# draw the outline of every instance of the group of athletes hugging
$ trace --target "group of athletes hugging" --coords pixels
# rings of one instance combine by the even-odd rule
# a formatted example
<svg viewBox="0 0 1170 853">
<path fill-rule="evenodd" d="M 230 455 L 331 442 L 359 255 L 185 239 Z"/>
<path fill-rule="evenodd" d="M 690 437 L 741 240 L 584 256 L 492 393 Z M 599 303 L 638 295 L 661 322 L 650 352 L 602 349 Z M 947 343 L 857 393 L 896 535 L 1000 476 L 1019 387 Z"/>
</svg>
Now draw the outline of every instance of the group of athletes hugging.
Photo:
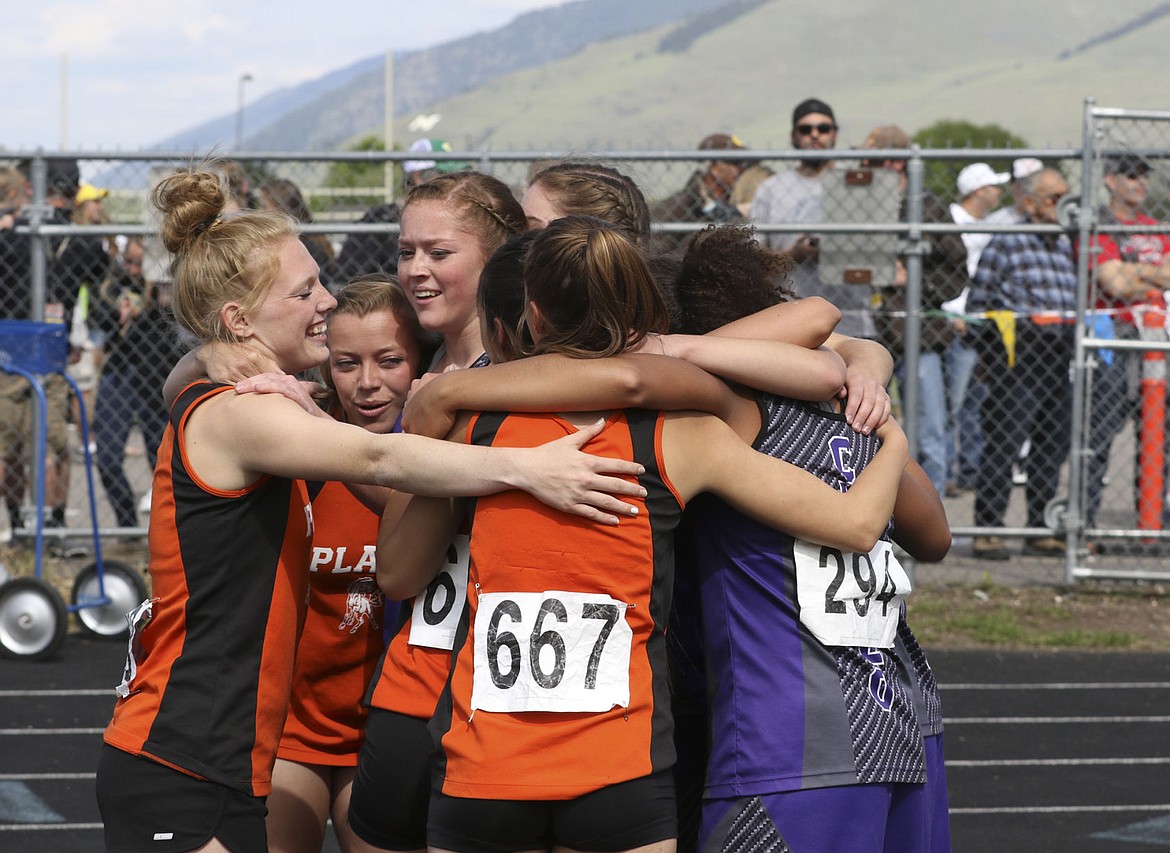
<svg viewBox="0 0 1170 853">
<path fill-rule="evenodd" d="M 472 171 L 443 174 L 411 190 L 402 208 L 398 278 L 366 276 L 330 295 L 290 220 L 270 211 L 226 215 L 216 175 L 196 169 L 166 178 L 153 193 L 173 262 L 175 319 L 204 342 L 167 380 L 170 420 L 156 466 L 150 534 L 151 599 L 136 611 L 132 648 L 98 769 L 98 794 L 108 851 L 319 851 L 329 816 L 344 851 L 805 851 L 931 853 L 950 850 L 940 704 L 934 676 L 904 617 L 910 582 L 894 547 L 924 561 L 941 559 L 951 543 L 943 506 L 888 412 L 889 355 L 876 344 L 833 334 L 839 311 L 821 299 L 795 300 L 785 286 L 786 262 L 738 225 L 700 231 L 679 255 L 651 253 L 647 203 L 632 180 L 604 164 L 564 161 L 537 172 L 520 202 L 500 180 Z M 316 395 L 292 377 L 318 366 L 325 387 Z"/>
</svg>

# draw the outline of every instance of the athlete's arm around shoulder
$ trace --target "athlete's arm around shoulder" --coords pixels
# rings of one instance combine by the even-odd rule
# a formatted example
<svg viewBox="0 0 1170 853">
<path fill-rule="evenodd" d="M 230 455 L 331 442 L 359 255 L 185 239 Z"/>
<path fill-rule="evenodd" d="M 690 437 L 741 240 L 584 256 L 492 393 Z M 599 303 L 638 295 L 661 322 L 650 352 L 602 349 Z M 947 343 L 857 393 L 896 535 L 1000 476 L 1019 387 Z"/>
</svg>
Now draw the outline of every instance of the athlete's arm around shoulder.
<svg viewBox="0 0 1170 853">
<path fill-rule="evenodd" d="M 697 409 L 723 415 L 733 395 L 722 381 L 693 365 L 680 360 L 652 354 L 625 354 L 608 358 L 580 359 L 554 354 L 546 354 L 467 371 L 455 371 L 437 376 L 412 392 L 404 412 L 404 429 L 431 436 L 447 434 L 458 410 L 536 412 L 559 411 L 599 411 L 622 408 L 675 409 Z"/>
<path fill-rule="evenodd" d="M 821 401 L 834 397 L 845 383 L 845 364 L 838 354 L 825 347 L 812 348 L 777 340 L 725 336 L 712 333 L 705 335 L 667 335 L 661 338 L 665 354 L 686 360 L 714 374 L 749 387 L 802 400 Z"/>
<path fill-rule="evenodd" d="M 907 460 L 907 441 L 899 426 L 891 421 L 881 428 L 882 447 L 844 494 L 802 469 L 759 452 L 740 440 L 727 425 L 712 417 L 693 413 L 668 414 L 663 433 L 664 453 L 669 476 L 686 499 L 701 491 L 711 491 L 758 521 L 798 537 L 829 546 L 854 551 L 869 551 L 885 530 L 894 507 L 901 475 Z"/>
<path fill-rule="evenodd" d="M 619 515 L 632 515 L 636 510 L 614 495 L 642 495 L 645 490 L 619 476 L 642 473 L 639 464 L 580 453 L 580 447 L 600 432 L 601 422 L 538 448 L 497 448 L 475 447 L 405 434 L 377 435 L 352 425 L 311 416 L 293 401 L 278 395 L 238 395 L 229 390 L 203 403 L 188 418 L 184 443 L 186 455 L 199 477 L 215 489 L 231 490 L 246 488 L 265 474 L 304 479 L 373 483 L 415 493 L 440 496 L 487 494 L 519 487 L 551 506 L 603 523 L 616 524 Z"/>
<path fill-rule="evenodd" d="M 809 348 L 819 347 L 827 341 L 841 318 L 840 310 L 822 297 L 812 296 L 780 303 L 733 321 L 711 331 L 711 335 L 741 338 L 758 338 L 785 342 Z"/>
</svg>

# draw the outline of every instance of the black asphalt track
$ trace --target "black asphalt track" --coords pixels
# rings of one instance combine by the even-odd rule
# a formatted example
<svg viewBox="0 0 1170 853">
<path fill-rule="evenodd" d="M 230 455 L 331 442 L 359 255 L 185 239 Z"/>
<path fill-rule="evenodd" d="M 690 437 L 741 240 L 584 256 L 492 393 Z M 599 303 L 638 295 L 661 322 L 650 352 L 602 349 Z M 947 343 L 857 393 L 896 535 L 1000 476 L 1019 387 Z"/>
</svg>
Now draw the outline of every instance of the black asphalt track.
<svg viewBox="0 0 1170 853">
<path fill-rule="evenodd" d="M 956 853 L 995 851 L 1114 853 L 1170 850 L 1170 654 L 978 652 L 933 653 L 931 657 L 943 691 L 952 834 Z M 4 853 L 91 853 L 102 850 L 100 826 L 92 780 L 103 728 L 109 717 L 125 651 L 123 644 L 73 633 L 55 659 L 40 662 L 0 659 L 0 850 Z M 337 850 L 331 836 L 327 850 Z"/>
</svg>

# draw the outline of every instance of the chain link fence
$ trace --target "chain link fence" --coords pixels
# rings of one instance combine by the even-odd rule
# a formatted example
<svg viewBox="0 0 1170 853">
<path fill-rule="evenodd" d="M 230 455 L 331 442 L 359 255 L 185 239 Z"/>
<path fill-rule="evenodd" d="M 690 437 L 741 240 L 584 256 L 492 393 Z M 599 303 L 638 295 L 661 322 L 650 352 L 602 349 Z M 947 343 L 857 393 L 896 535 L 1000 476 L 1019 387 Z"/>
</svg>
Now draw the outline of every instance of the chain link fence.
<svg viewBox="0 0 1170 853">
<path fill-rule="evenodd" d="M 818 292 L 843 309 L 842 332 L 878 340 L 894 354 L 897 366 L 891 394 L 923 468 L 947 498 L 954 534 L 980 542 L 998 536 L 1005 551 L 1042 546 L 1066 561 L 1069 580 L 1090 575 L 1156 577 L 1165 531 L 1164 317 L 1147 308 L 1145 290 L 1123 305 L 1107 291 L 1111 273 L 1103 243 L 1112 240 L 1120 261 L 1160 269 L 1168 242 L 1157 223 L 1170 215 L 1170 114 L 1099 110 L 1088 105 L 1083 149 L 919 149 L 908 144 L 862 151 L 630 151 L 588 155 L 626 173 L 642 187 L 650 203 L 657 249 L 673 249 L 711 222 L 751 221 L 761 241 L 797 256 L 792 282 L 800 296 Z M 3 283 L 3 318 L 59 321 L 70 325 L 71 374 L 82 386 L 99 486 L 99 520 L 103 535 L 140 536 L 148 519 L 151 465 L 165 418 L 159 393 L 163 378 L 188 345 L 167 316 L 168 260 L 158 243 L 148 195 L 160 177 L 193 162 L 188 154 L 27 153 L 0 158 L 0 279 Z M 242 206 L 281 206 L 302 221 L 304 239 L 331 288 L 365 272 L 395 270 L 404 163 L 419 155 L 404 152 L 339 152 L 323 154 L 256 153 L 226 166 L 224 178 Z M 29 393 L 21 378 L 0 373 L 0 433 L 8 522 L 19 536 L 41 510 L 62 534 L 88 534 L 79 407 L 55 378 L 47 378 L 50 406 L 45 508 L 31 505 Z M 1077 284 L 1067 312 L 971 303 L 982 251 L 1026 234 L 1070 258 Z M 520 193 L 540 165 L 576 152 L 439 152 L 426 155 L 445 168 L 474 168 L 495 175 Z M 1041 222 L 1022 223 L 1026 189 L 1021 171 L 1033 161 L 1057 171 L 1069 189 Z M 1144 164 L 1142 209 L 1150 221 L 1128 222 L 1107 214 L 1110 186 L 1138 170 L 1123 156 Z M 960 212 L 959 175 L 973 163 L 986 163 L 995 213 L 985 219 Z"/>
</svg>

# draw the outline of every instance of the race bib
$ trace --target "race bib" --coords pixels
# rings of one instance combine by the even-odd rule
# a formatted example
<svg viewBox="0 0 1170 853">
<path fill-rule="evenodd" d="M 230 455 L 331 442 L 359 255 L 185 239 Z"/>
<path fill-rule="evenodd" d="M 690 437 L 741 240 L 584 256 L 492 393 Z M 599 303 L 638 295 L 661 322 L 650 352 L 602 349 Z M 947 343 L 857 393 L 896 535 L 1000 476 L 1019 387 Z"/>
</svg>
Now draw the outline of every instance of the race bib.
<svg viewBox="0 0 1170 853">
<path fill-rule="evenodd" d="M 513 593 L 488 593 L 480 594 L 473 631 L 474 674 L 471 708 L 495 712 L 551 711 L 558 712 L 602 712 L 629 705 L 629 674 L 633 632 L 625 620 L 626 605 L 604 594 L 557 591 Z"/>
<path fill-rule="evenodd" d="M 121 681 L 115 688 L 116 695 L 121 699 L 128 698 L 134 691 L 133 682 L 137 674 L 138 663 L 142 660 L 145 654 L 142 645 L 141 632 L 153 617 L 153 599 L 146 599 L 125 615 L 128 627 L 128 641 L 127 656 Z"/>
<path fill-rule="evenodd" d="M 911 590 L 909 578 L 895 556 L 890 541 L 879 541 L 869 553 L 843 552 L 834 548 L 797 541 L 794 547 L 800 620 L 825 646 L 853 646 L 891 648 L 894 641 L 901 604 Z"/>
<path fill-rule="evenodd" d="M 409 644 L 450 651 L 453 647 L 455 634 L 466 601 L 468 575 L 470 538 L 466 535 L 456 535 L 448 549 L 446 563 L 424 592 L 414 597 Z"/>
</svg>

